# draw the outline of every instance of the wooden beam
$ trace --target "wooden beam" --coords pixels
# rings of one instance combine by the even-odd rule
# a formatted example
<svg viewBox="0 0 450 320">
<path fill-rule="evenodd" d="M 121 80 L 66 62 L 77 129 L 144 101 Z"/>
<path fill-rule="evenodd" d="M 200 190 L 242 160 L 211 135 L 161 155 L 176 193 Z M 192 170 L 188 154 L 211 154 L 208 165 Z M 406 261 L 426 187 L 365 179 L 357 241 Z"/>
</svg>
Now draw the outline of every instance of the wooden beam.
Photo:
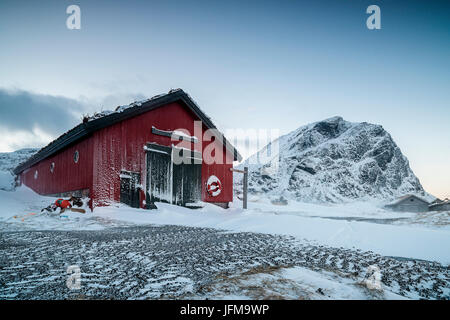
<svg viewBox="0 0 450 320">
<path fill-rule="evenodd" d="M 198 142 L 196 138 L 195 137 L 191 137 L 183 136 L 179 135 L 173 131 L 169 131 L 163 130 L 158 129 L 153 126 L 152 127 L 152 133 L 157 135 L 164 136 L 168 137 L 172 139 L 177 139 L 178 141 L 182 141 L 182 140 L 191 142 L 192 143 L 196 143 Z"/>
<path fill-rule="evenodd" d="M 244 167 L 243 187 L 243 209 L 247 209 L 247 201 L 248 183 L 248 167 Z"/>
<path fill-rule="evenodd" d="M 244 174 L 243 181 L 243 209 L 247 209 L 247 203 L 248 195 L 247 197 L 248 191 L 248 167 L 244 167 L 244 170 L 234 169 L 235 168 L 230 168 L 230 171 L 235 172 L 242 173 Z"/>
</svg>

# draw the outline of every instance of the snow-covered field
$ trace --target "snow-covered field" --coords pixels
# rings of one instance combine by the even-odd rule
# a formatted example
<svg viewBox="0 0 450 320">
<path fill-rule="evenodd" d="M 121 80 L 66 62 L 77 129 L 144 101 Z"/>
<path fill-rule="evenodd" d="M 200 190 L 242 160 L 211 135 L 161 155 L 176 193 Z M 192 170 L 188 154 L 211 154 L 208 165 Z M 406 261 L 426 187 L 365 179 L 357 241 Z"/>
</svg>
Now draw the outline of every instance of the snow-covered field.
<svg viewBox="0 0 450 320">
<path fill-rule="evenodd" d="M 0 299 L 158 299 L 203 298 L 282 299 L 391 299 L 401 297 L 416 299 L 449 299 L 450 270 L 438 263 L 415 260 L 401 260 L 382 256 L 369 252 L 315 245 L 292 237 L 258 233 L 222 231 L 210 228 L 199 228 L 169 225 L 145 225 L 110 228 L 94 231 L 28 231 L 0 233 Z M 70 265 L 80 267 L 81 287 L 72 291 L 65 285 L 68 278 L 67 269 Z M 378 276 L 372 279 L 370 270 L 376 265 Z M 376 280 L 380 280 L 378 288 Z"/>
<path fill-rule="evenodd" d="M 231 234 L 263 234 L 280 236 L 283 242 L 289 243 L 291 239 L 312 247 L 315 256 L 328 255 L 324 259 L 330 263 L 335 255 L 342 255 L 341 259 L 352 256 L 352 264 L 361 263 L 364 270 L 369 263 L 364 256 L 374 256 L 373 261 L 381 260 L 385 266 L 399 264 L 411 283 L 400 280 L 394 285 L 388 286 L 382 295 L 372 294 L 360 285 L 361 276 L 353 278 L 348 275 L 351 270 L 341 270 L 335 266 L 333 270 L 321 269 L 307 263 L 303 264 L 294 258 L 291 264 L 285 262 L 275 270 L 254 272 L 245 275 L 243 261 L 248 261 L 242 257 L 238 268 L 224 280 L 215 278 L 211 273 L 214 268 L 208 270 L 211 281 L 207 285 L 210 291 L 180 290 L 173 295 L 194 298 L 208 297 L 213 298 L 256 298 L 269 297 L 323 299 L 384 298 L 399 298 L 397 294 L 411 298 L 427 298 L 420 288 L 433 288 L 433 281 L 439 281 L 434 286 L 443 291 L 433 297 L 449 297 L 448 266 L 450 259 L 450 241 L 449 212 L 428 214 L 396 213 L 383 210 L 370 203 L 356 203 L 329 206 L 297 203 L 290 202 L 289 206 L 277 206 L 262 200 L 249 202 L 249 209 L 245 211 L 239 208 L 241 204 L 236 198 L 232 208 L 226 209 L 206 204 L 204 208 L 195 210 L 159 203 L 157 210 L 134 209 L 119 204 L 98 208 L 85 214 L 70 212 L 50 214 L 39 212 L 56 199 L 37 195 L 24 186 L 13 192 L 0 191 L 0 237 L 8 243 L 13 235 L 35 238 L 41 233 L 20 233 L 26 231 L 45 230 L 65 232 L 79 231 L 93 233 L 116 229 L 125 230 L 139 226 L 160 226 L 169 225 L 193 227 L 197 230 L 216 229 L 221 235 L 225 231 Z M 257 294 L 246 289 L 249 282 L 261 287 L 271 283 L 272 290 Z M 429 284 L 418 284 L 414 282 L 431 275 L 444 280 L 427 280 Z M 226 243 L 233 254 L 249 254 L 239 250 L 235 244 Z M 432 269 L 421 274 L 416 273 L 427 268 L 414 267 L 421 260 Z M 398 289 L 406 284 L 417 288 L 409 292 Z M 263 240 L 260 249 L 275 246 L 269 241 Z M 14 289 L 9 286 L 9 292 L 2 297 L 14 297 Z M 292 251 L 298 250 L 298 244 L 288 244 Z M 143 298 L 145 294 L 132 294 L 128 297 Z M 151 289 L 148 297 L 158 298 Z M 221 275 L 222 268 L 217 266 L 217 275 Z M 15 264 L 7 261 L 8 268 Z M 13 252 L 20 256 L 21 250 Z M 388 276 L 384 281 L 390 281 Z M 54 295 L 61 298 L 65 296 Z"/>
<path fill-rule="evenodd" d="M 95 209 L 93 213 L 82 214 L 72 212 L 52 215 L 45 213 L 40 213 L 40 209 L 52 203 L 54 199 L 37 195 L 25 186 L 14 192 L 0 191 L 0 230 L 95 230 L 115 226 L 141 224 L 152 224 L 163 225 L 167 224 L 197 227 L 204 227 L 243 232 L 254 232 L 294 236 L 328 246 L 360 249 L 374 252 L 382 255 L 435 261 L 445 264 L 450 264 L 450 212 L 420 214 L 391 212 L 376 207 L 368 203 L 345 204 L 329 206 L 297 203 L 288 207 L 272 205 L 268 202 L 250 202 L 248 211 L 241 210 L 239 200 L 235 199 L 234 208 L 224 209 L 208 204 L 202 209 L 193 210 L 161 203 L 158 210 L 133 209 L 119 204 Z"/>
</svg>

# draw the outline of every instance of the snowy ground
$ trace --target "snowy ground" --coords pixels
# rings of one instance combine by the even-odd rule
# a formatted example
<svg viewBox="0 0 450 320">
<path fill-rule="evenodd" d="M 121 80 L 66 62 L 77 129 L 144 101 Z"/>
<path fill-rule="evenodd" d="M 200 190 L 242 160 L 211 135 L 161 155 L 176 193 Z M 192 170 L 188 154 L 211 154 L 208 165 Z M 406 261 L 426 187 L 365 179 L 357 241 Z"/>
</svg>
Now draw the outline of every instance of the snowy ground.
<svg viewBox="0 0 450 320">
<path fill-rule="evenodd" d="M 251 202 L 247 211 L 235 207 L 227 210 L 211 205 L 195 210 L 158 203 L 159 209 L 153 211 L 129 208 L 119 205 L 97 209 L 92 213 L 41 214 L 40 209 L 53 202 L 53 198 L 39 196 L 24 187 L 14 192 L 0 191 L 0 298 L 150 298 L 246 298 L 345 299 L 450 298 L 450 240 L 449 213 L 431 213 L 426 215 L 392 213 L 366 203 L 336 206 L 297 204 L 278 206 L 262 202 Z M 84 285 L 80 291 L 70 291 L 65 286 L 67 265 L 80 265 Z M 363 283 L 369 265 L 378 265 L 382 276 L 383 291 L 369 290 Z"/>
<path fill-rule="evenodd" d="M 186 295 L 183 297 L 194 299 L 242 299 L 240 300 L 250 299 L 254 300 L 261 299 L 310 299 L 322 300 L 326 299 L 345 300 L 386 299 L 392 299 L 399 300 L 408 299 L 403 296 L 394 293 L 387 288 L 376 290 L 370 289 L 365 282 L 366 280 L 358 281 L 358 277 L 340 274 L 338 271 L 315 271 L 311 270 L 311 265 L 307 268 L 298 266 L 290 267 L 268 266 L 270 267 L 259 267 L 234 275 L 217 275 L 211 284 L 202 287 L 196 295 Z"/>
<path fill-rule="evenodd" d="M 385 257 L 368 252 L 314 245 L 291 237 L 256 233 L 236 232 L 224 232 L 215 229 L 178 226 L 136 226 L 112 228 L 98 231 L 33 231 L 0 233 L 0 298 L 5 299 L 115 299 L 232 298 L 262 299 L 267 298 L 304 299 L 398 299 L 400 295 L 408 298 L 449 299 L 449 269 L 437 263 L 413 260 L 401 260 Z M 370 290 L 363 284 L 370 265 L 377 265 L 382 276 L 382 290 Z M 72 264 L 81 268 L 81 289 L 71 291 L 66 287 L 67 269 Z"/>
</svg>

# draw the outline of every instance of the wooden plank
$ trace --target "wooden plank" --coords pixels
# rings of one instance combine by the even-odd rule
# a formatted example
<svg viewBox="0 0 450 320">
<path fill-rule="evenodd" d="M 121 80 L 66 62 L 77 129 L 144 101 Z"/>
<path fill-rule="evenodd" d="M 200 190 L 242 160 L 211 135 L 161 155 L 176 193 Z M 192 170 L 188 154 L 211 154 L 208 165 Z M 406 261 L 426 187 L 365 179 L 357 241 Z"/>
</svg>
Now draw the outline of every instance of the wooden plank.
<svg viewBox="0 0 450 320">
<path fill-rule="evenodd" d="M 241 173 L 245 174 L 245 172 L 246 171 L 237 169 L 231 168 L 230 167 L 230 171 L 235 172 Z"/>
<path fill-rule="evenodd" d="M 172 151 L 171 147 L 160 145 L 155 143 L 147 142 L 145 147 L 144 150 L 147 151 L 151 152 L 155 150 L 163 152 L 169 155 L 171 155 Z"/>
<path fill-rule="evenodd" d="M 180 141 L 185 140 L 183 141 L 188 141 L 194 143 L 199 142 L 193 137 L 188 137 L 179 135 L 173 131 L 167 130 L 162 130 L 158 129 L 153 126 L 152 127 L 152 133 L 157 135 L 164 136 L 168 137 L 172 139 L 176 139 Z"/>
</svg>

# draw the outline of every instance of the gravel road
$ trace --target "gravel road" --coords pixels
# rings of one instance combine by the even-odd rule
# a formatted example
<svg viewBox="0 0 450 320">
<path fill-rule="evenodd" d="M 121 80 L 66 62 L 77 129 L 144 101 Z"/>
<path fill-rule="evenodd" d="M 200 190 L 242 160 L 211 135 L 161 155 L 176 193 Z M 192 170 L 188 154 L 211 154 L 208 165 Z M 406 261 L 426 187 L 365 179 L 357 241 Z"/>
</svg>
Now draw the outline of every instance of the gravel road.
<svg viewBox="0 0 450 320">
<path fill-rule="evenodd" d="M 383 285 L 391 291 L 408 297 L 430 299 L 449 299 L 450 268 L 434 262 L 392 258 L 358 250 L 320 246 L 291 237 L 252 233 L 232 233 L 214 229 L 177 226 L 134 226 L 130 227 L 119 227 L 96 231 L 38 231 L 0 232 L 0 299 L 170 299 L 195 294 L 203 286 L 208 285 L 217 274 L 243 272 L 256 267 L 275 266 L 299 266 L 318 271 L 323 270 L 335 272 L 342 276 L 364 279 L 368 267 L 375 264 L 381 269 Z M 66 282 L 69 276 L 67 268 L 74 265 L 79 266 L 81 273 L 81 289 L 68 289 Z"/>
</svg>

